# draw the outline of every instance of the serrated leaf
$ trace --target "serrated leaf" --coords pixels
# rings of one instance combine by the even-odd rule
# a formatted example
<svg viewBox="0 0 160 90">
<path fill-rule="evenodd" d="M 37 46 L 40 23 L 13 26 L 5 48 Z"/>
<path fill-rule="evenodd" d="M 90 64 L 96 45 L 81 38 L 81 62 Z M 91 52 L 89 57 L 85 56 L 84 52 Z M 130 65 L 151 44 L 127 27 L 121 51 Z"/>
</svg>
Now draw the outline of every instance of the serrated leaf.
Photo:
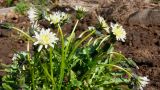
<svg viewBox="0 0 160 90">
<path fill-rule="evenodd" d="M 128 64 L 132 66 L 137 68 L 138 69 L 139 69 L 138 65 L 130 58 L 126 60 Z"/>
</svg>

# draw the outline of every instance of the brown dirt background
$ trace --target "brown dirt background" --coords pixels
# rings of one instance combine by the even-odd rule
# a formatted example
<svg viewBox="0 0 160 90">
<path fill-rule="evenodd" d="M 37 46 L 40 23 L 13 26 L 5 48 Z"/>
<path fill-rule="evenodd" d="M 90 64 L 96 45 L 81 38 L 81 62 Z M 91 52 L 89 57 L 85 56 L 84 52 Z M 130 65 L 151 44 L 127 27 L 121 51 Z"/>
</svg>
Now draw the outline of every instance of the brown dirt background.
<svg viewBox="0 0 160 90">
<path fill-rule="evenodd" d="M 159 4 L 150 3 L 146 0 L 142 1 L 143 0 L 98 0 L 100 1 L 94 0 L 81 0 L 86 3 L 86 1 L 90 5 L 90 1 L 94 4 L 94 8 L 93 13 L 95 14 L 90 14 L 83 20 L 81 22 L 78 26 L 77 32 L 81 32 L 80 29 L 84 30 L 88 26 L 93 25 L 97 21 L 96 16 L 96 15 L 100 15 L 104 17 L 105 18 L 107 22 L 117 22 L 123 25 L 127 33 L 127 39 L 125 43 L 119 42 L 116 45 L 116 50 L 119 51 L 124 54 L 128 57 L 133 59 L 138 65 L 140 69 L 138 71 L 139 75 L 146 76 L 148 76 L 151 81 L 150 80 L 150 84 L 143 90 L 160 90 L 160 37 L 160 26 L 159 19 L 160 13 L 154 15 L 150 14 L 147 16 L 144 14 L 139 14 L 147 18 L 144 19 L 140 19 L 140 17 L 137 17 L 138 13 L 143 13 L 143 11 L 147 9 L 155 10 L 160 10 L 159 5 Z M 19 37 L 19 36 L 20 35 L 13 31 L 9 31 L 2 28 L 0 28 L 0 59 L 2 63 L 6 63 L 7 64 L 11 63 L 11 59 L 13 55 L 14 52 L 17 51 L 26 50 L 26 42 Z M 7 17 L 6 18 L 7 22 L 11 22 L 13 23 L 20 28 L 24 28 L 24 30 L 27 24 L 28 26 L 28 19 L 23 16 L 11 15 Z M 67 24 L 64 29 L 65 32 L 70 32 L 72 25 L 70 26 Z M 154 16 L 154 20 L 153 22 L 149 21 L 147 21 L 149 16 L 150 15 Z M 92 7 L 92 3 L 91 6 L 87 7 Z M 76 21 L 72 21 L 73 23 Z M 91 22 L 93 23 L 88 23 Z"/>
</svg>

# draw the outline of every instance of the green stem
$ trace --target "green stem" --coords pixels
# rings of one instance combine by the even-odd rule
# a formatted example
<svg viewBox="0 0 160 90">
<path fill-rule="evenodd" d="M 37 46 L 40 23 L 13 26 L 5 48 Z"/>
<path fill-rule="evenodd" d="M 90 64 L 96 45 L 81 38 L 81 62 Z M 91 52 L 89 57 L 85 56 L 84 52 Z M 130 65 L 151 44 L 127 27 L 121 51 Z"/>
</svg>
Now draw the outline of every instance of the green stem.
<svg viewBox="0 0 160 90">
<path fill-rule="evenodd" d="M 75 25 L 72 31 L 71 35 L 74 33 L 77 26 L 79 22 L 79 20 L 77 20 Z"/>
<path fill-rule="evenodd" d="M 31 76 L 31 78 L 33 89 L 34 90 L 36 89 L 34 81 L 34 65 L 32 66 L 30 61 L 31 59 L 30 60 L 30 55 L 29 51 L 30 53 L 29 48 L 29 42 L 28 40 L 27 47 L 27 53 L 28 51 L 27 59 L 29 64 L 29 68 Z"/>
<path fill-rule="evenodd" d="M 115 54 L 119 55 L 125 59 L 126 60 L 128 59 L 123 55 L 121 53 L 113 52 L 108 53 L 111 54 Z"/>
<path fill-rule="evenodd" d="M 42 65 L 42 62 L 41 65 L 44 71 L 45 76 L 49 77 L 49 80 L 51 80 L 53 86 L 56 85 L 54 79 L 48 72 L 48 70 L 47 70 L 45 65 Z"/>
<path fill-rule="evenodd" d="M 111 64 L 99 64 L 101 65 L 97 65 L 95 66 L 84 74 L 81 79 L 81 82 L 87 75 L 88 73 L 89 75 L 90 71 L 92 71 L 94 68 L 104 66 L 108 66 L 118 68 L 118 69 L 123 71 L 127 73 L 129 77 L 128 76 L 129 80 L 132 76 L 132 74 L 130 72 L 119 66 Z"/>
<path fill-rule="evenodd" d="M 58 90 L 61 90 L 61 88 L 64 76 L 64 72 L 65 64 L 65 60 L 64 47 L 64 38 L 62 30 L 59 24 L 58 25 L 58 29 L 60 33 L 61 37 L 62 47 L 61 51 L 62 50 L 61 64 L 60 69 L 59 84 L 58 82 L 59 86 L 58 84 Z"/>
<path fill-rule="evenodd" d="M 32 77 L 33 90 L 36 90 L 34 79 L 34 66 L 33 66 L 31 71 Z"/>
<path fill-rule="evenodd" d="M 53 69 L 52 58 L 53 54 L 52 53 L 53 49 L 51 47 L 50 49 L 50 69 L 51 77 L 53 77 Z"/>
<path fill-rule="evenodd" d="M 73 38 L 73 35 L 79 22 L 79 20 L 77 20 L 75 25 L 74 26 L 74 27 L 69 38 L 69 40 L 65 50 L 65 57 L 67 53 L 71 42 Z"/>
<path fill-rule="evenodd" d="M 105 65 L 102 64 L 97 66 L 109 66 L 117 68 L 120 70 L 121 70 L 127 73 L 130 79 L 132 76 L 132 74 L 130 72 L 119 66 L 111 64 L 103 64 Z"/>
<path fill-rule="evenodd" d="M 108 62 L 108 64 L 109 64 L 112 58 L 113 54 L 118 55 L 124 58 L 124 60 L 127 60 L 127 58 L 123 55 L 119 53 L 115 52 L 111 52 L 107 54 L 110 55 Z"/>
<path fill-rule="evenodd" d="M 109 58 L 107 63 L 110 64 L 111 60 L 112 60 L 113 54 L 109 54 Z"/>
<path fill-rule="evenodd" d="M 12 27 L 12 29 L 16 30 L 26 36 L 29 41 L 30 39 L 33 43 L 34 41 L 35 40 L 26 33 L 19 29 L 15 27 Z"/>
<path fill-rule="evenodd" d="M 88 32 L 91 32 L 88 30 L 86 30 L 80 34 L 79 37 L 80 38 L 85 34 Z"/>
<path fill-rule="evenodd" d="M 92 68 L 89 70 L 82 76 L 81 81 L 92 71 L 92 69 L 96 68 L 97 62 L 100 61 L 103 56 L 103 55 L 107 55 L 107 52 L 103 52 L 105 53 L 100 53 L 93 58 L 93 62 L 91 64 L 93 65 L 89 68 Z"/>
<path fill-rule="evenodd" d="M 73 49 L 69 57 L 68 58 L 68 62 L 72 57 L 73 55 L 76 50 L 81 44 L 81 43 L 91 36 L 91 35 L 95 33 L 95 30 L 93 31 L 81 40 Z"/>
</svg>

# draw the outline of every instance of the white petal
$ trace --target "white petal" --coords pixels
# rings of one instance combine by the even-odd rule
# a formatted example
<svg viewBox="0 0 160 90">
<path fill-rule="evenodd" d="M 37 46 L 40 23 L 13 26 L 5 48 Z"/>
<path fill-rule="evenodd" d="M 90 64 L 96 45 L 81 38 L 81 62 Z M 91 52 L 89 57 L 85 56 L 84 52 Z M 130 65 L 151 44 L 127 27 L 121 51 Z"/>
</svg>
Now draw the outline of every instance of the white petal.
<svg viewBox="0 0 160 90">
<path fill-rule="evenodd" d="M 140 86 L 139 89 L 142 90 L 143 90 L 143 87 Z"/>
<path fill-rule="evenodd" d="M 48 34 L 50 31 L 50 29 L 47 29 Z"/>
<path fill-rule="evenodd" d="M 38 52 L 40 52 L 43 47 L 43 45 L 40 45 L 38 49 Z"/>
<path fill-rule="evenodd" d="M 52 44 L 48 44 L 53 48 L 54 48 L 54 45 Z"/>
<path fill-rule="evenodd" d="M 37 41 L 33 44 L 36 45 L 40 42 Z"/>
<path fill-rule="evenodd" d="M 49 45 L 45 45 L 45 48 L 49 47 L 47 46 Z"/>
</svg>

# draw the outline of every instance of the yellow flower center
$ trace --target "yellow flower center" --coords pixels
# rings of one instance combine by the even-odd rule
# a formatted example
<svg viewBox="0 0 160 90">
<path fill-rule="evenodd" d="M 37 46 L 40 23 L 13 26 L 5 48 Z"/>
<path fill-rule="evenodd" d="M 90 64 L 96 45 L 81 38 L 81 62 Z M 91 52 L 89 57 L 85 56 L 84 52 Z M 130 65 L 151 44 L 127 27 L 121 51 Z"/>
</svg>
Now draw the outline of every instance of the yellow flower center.
<svg viewBox="0 0 160 90">
<path fill-rule="evenodd" d="M 50 43 L 50 38 L 46 35 L 42 35 L 41 38 L 42 41 L 40 42 L 45 45 Z"/>
<path fill-rule="evenodd" d="M 117 37 L 121 37 L 123 34 L 123 32 L 120 27 L 117 27 L 114 33 Z"/>
</svg>

